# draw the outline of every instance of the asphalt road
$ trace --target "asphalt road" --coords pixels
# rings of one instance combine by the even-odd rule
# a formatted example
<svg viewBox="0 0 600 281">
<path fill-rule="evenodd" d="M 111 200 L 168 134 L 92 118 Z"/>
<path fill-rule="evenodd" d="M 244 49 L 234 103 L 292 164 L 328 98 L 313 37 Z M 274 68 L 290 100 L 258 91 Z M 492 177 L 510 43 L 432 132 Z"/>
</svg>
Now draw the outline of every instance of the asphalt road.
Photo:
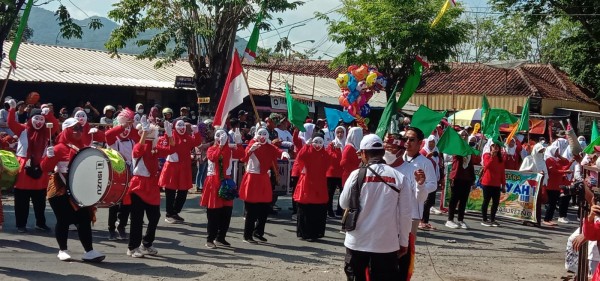
<svg viewBox="0 0 600 281">
<path fill-rule="evenodd" d="M 344 246 L 339 220 L 328 220 L 326 237 L 318 242 L 311 243 L 297 239 L 295 233 L 295 221 L 290 220 L 289 198 L 280 198 L 278 205 L 283 208 L 278 216 L 270 218 L 266 228 L 268 243 L 253 245 L 242 243 L 243 221 L 240 206 L 237 202 L 228 239 L 233 247 L 210 250 L 204 247 L 206 236 L 206 219 L 205 210 L 199 207 L 199 194 L 190 194 L 181 216 L 186 219 L 186 224 L 169 224 L 164 221 L 164 208 L 159 225 L 155 245 L 159 252 L 159 256 L 137 259 L 126 256 L 127 241 L 107 241 L 107 209 L 100 209 L 97 214 L 98 219 L 93 232 L 95 249 L 107 254 L 106 260 L 98 265 L 79 262 L 61 262 L 55 257 L 59 249 L 52 233 L 41 233 L 34 230 L 35 221 L 32 213 L 28 223 L 29 233 L 18 234 L 14 225 L 12 197 L 4 197 L 4 209 L 6 220 L 4 229 L 0 236 L 0 280 L 179 280 L 346 280 L 343 271 Z M 477 216 L 469 215 L 466 220 L 471 228 L 467 230 L 454 230 L 443 227 L 445 216 L 432 214 L 431 221 L 439 230 L 428 232 L 419 232 L 417 244 L 417 259 L 414 280 L 559 280 L 567 274 L 564 268 L 564 254 L 567 237 L 578 227 L 574 224 L 560 226 L 554 229 L 526 227 L 516 222 L 500 220 L 501 227 L 493 228 L 481 226 Z M 70 232 L 69 248 L 76 259 L 84 253 L 75 231 Z M 55 220 L 49 205 L 46 212 L 49 226 L 53 227 Z"/>
</svg>

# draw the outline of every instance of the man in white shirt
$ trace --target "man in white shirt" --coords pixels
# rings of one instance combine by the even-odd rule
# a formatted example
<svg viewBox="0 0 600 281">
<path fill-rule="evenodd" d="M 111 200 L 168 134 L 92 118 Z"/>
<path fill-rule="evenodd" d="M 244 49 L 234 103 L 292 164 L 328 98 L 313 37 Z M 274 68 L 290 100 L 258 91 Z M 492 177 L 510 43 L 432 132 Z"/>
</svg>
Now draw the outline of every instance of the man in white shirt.
<svg viewBox="0 0 600 281">
<path fill-rule="evenodd" d="M 360 212 L 355 225 L 355 229 L 347 231 L 344 244 L 346 248 L 346 259 L 345 272 L 350 280 L 365 280 L 365 269 L 370 268 L 370 280 L 397 280 L 399 271 L 398 264 L 398 257 L 403 255 L 407 252 L 408 238 L 411 228 L 411 215 L 413 196 L 407 178 L 386 164 L 383 159 L 384 153 L 383 141 L 376 135 L 370 134 L 363 138 L 360 144 L 360 153 L 363 163 L 368 166 L 363 182 L 359 187 L 358 208 Z M 349 208 L 355 191 L 352 191 L 357 182 L 360 168 L 351 173 L 340 196 L 340 206 L 345 209 Z"/>
<path fill-rule="evenodd" d="M 281 141 L 280 146 L 279 148 L 284 151 L 289 152 L 289 149 L 293 147 L 293 137 L 289 130 L 289 128 L 290 124 L 288 120 L 284 118 L 278 125 L 275 129 L 277 133 L 278 137 Z"/>
<path fill-rule="evenodd" d="M 420 129 L 412 127 L 407 127 L 405 134 L 405 145 L 406 151 L 403 157 L 404 163 L 395 169 L 407 177 L 410 184 L 412 195 L 413 206 L 412 213 L 412 225 L 410 237 L 409 253 L 400 259 L 400 278 L 397 280 L 408 280 L 408 276 L 412 274 L 410 263 L 414 264 L 414 247 L 417 235 L 417 228 L 422 218 L 424 207 L 424 203 L 429 193 L 434 192 L 437 188 L 437 176 L 432 162 L 427 158 L 420 154 L 420 145 L 424 138 L 424 134 Z M 419 183 L 411 175 L 418 171 L 425 174 L 425 180 Z"/>
</svg>

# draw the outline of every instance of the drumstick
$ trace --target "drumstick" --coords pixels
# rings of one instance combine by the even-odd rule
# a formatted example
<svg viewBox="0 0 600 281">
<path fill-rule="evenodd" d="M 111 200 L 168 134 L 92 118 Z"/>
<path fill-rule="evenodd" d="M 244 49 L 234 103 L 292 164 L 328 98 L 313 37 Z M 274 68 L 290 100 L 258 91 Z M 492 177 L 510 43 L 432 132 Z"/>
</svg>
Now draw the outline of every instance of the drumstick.
<svg viewBox="0 0 600 281">
<path fill-rule="evenodd" d="M 52 146 L 52 133 L 53 123 L 46 123 L 45 125 L 47 129 L 48 127 L 49 133 L 49 145 Z"/>
</svg>

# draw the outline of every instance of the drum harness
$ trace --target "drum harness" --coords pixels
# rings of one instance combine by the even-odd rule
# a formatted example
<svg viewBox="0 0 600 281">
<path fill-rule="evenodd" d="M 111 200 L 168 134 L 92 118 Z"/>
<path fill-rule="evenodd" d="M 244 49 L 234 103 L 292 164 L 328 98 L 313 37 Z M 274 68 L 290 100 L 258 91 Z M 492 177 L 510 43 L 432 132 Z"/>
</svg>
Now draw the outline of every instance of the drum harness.
<svg viewBox="0 0 600 281">
<path fill-rule="evenodd" d="M 57 172 L 57 173 L 62 181 L 65 185 L 66 187 L 67 185 L 67 181 L 64 176 L 61 172 Z M 74 152 L 79 152 L 80 149 L 74 145 L 69 143 L 70 144 L 66 144 L 68 147 L 74 150 L 76 151 Z M 69 188 L 67 188 L 67 193 L 71 196 Z"/>
</svg>

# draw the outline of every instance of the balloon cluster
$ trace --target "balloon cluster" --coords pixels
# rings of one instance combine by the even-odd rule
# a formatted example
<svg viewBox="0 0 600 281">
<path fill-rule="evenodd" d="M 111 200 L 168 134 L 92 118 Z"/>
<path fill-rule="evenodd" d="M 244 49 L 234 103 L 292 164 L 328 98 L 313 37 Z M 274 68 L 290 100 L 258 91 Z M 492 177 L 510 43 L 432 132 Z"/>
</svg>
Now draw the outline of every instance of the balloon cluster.
<svg viewBox="0 0 600 281">
<path fill-rule="evenodd" d="M 368 101 L 373 97 L 374 93 L 385 89 L 387 82 L 386 78 L 374 67 L 364 64 L 359 66 L 355 65 L 348 66 L 348 72 L 346 73 L 339 74 L 336 80 L 342 92 L 338 99 L 341 106 L 357 119 L 358 123 L 368 123 L 368 119 L 364 120 L 369 114 L 371 109 Z"/>
</svg>

